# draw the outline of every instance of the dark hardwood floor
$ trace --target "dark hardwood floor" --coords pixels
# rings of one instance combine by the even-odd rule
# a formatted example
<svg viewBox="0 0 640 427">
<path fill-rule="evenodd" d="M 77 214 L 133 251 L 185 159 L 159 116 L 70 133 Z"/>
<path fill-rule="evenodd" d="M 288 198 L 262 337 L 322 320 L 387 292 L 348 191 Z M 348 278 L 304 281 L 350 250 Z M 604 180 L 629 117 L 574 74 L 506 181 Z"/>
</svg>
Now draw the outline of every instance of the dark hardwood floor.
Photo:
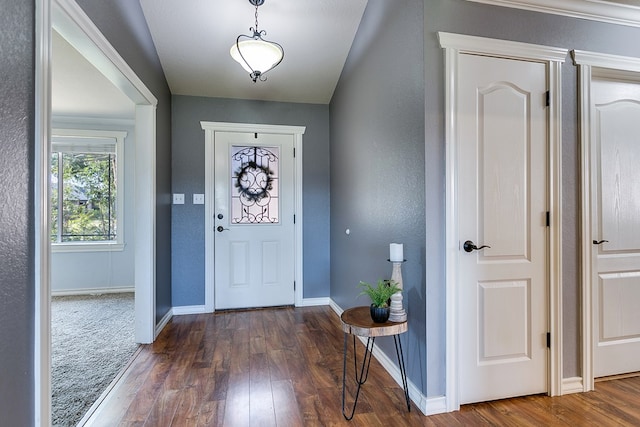
<svg viewBox="0 0 640 427">
<path fill-rule="evenodd" d="M 354 419 L 348 423 L 341 414 L 341 400 L 343 337 L 338 317 L 328 306 L 318 307 L 226 312 L 174 317 L 153 344 L 144 346 L 117 384 L 85 425 L 95 426 L 356 426 L 640 426 L 640 377 L 596 383 L 596 391 L 559 397 L 532 396 L 464 406 L 460 411 L 426 417 L 414 406 L 407 412 L 402 390 L 374 359 L 368 380 L 363 388 Z M 353 370 L 353 360 L 347 366 Z M 359 356 L 364 347 L 360 343 Z"/>
</svg>

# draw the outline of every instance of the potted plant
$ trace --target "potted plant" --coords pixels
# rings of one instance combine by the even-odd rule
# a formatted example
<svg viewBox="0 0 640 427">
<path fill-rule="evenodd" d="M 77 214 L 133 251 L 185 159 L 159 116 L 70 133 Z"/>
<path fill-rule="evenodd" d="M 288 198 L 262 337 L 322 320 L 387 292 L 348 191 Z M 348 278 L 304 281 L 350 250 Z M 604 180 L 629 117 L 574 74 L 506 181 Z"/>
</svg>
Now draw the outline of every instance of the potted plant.
<svg viewBox="0 0 640 427">
<path fill-rule="evenodd" d="M 395 281 L 379 279 L 377 285 L 375 287 L 368 283 L 361 281 L 358 286 L 362 288 L 362 292 L 357 296 L 366 295 L 371 299 L 372 303 L 370 307 L 370 311 L 372 319 L 375 323 L 383 323 L 388 320 L 390 313 L 389 301 L 392 295 L 401 290 Z"/>
</svg>

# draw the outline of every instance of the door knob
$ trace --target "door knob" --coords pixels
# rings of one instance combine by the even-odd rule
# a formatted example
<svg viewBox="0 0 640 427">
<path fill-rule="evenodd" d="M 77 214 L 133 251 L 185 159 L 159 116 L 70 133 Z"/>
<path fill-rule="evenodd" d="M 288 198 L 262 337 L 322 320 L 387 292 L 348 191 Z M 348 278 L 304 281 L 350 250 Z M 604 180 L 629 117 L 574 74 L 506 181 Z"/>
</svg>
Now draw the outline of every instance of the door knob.
<svg viewBox="0 0 640 427">
<path fill-rule="evenodd" d="M 225 230 L 230 230 L 227 228 L 222 227 L 224 226 L 219 226 L 215 229 L 219 232 L 221 232 Z"/>
<path fill-rule="evenodd" d="M 468 240 L 464 242 L 463 247 L 464 251 L 467 252 L 471 252 L 475 250 L 480 250 L 484 248 L 491 248 L 490 246 L 486 245 L 482 245 L 479 247 L 475 245 L 472 241 Z"/>
<path fill-rule="evenodd" d="M 592 244 L 593 243 L 595 245 L 599 245 L 606 242 L 610 242 L 607 240 L 603 239 L 601 240 L 593 240 Z"/>
</svg>

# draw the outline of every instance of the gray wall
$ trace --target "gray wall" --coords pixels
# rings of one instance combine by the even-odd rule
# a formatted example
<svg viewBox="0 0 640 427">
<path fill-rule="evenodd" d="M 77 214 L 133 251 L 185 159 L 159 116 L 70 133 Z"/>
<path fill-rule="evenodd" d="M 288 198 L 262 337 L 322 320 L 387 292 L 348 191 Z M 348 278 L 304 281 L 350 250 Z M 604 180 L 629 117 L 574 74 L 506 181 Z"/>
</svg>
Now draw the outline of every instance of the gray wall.
<svg viewBox="0 0 640 427">
<path fill-rule="evenodd" d="M 156 195 L 157 199 L 156 208 L 156 321 L 160 320 L 171 308 L 171 150 L 171 95 L 139 2 L 128 0 L 77 0 L 77 2 L 142 81 L 158 100 L 156 120 Z"/>
<path fill-rule="evenodd" d="M 172 239 L 173 306 L 204 305 L 204 244 L 204 205 L 192 205 L 192 194 L 205 192 L 204 132 L 199 121 L 208 121 L 306 126 L 306 131 L 303 137 L 303 206 L 304 298 L 329 297 L 329 109 L 327 105 L 302 104 L 181 96 L 173 96 L 172 111 L 172 157 L 173 193 L 185 193 L 185 205 L 173 205 L 172 222 Z"/>
<path fill-rule="evenodd" d="M 343 307 L 359 304 L 354 298 L 356 281 L 385 274 L 389 268 L 381 264 L 390 240 L 405 241 L 405 283 L 410 285 L 410 330 L 414 331 L 426 322 L 426 344 L 418 331 L 408 337 L 416 342 L 410 353 L 410 378 L 429 396 L 443 395 L 445 382 L 445 258 L 444 212 L 445 200 L 444 57 L 436 33 L 442 31 L 622 55 L 640 57 L 640 29 L 493 6 L 459 0 L 403 0 L 401 7 L 382 0 L 370 0 L 345 69 L 331 104 L 331 222 L 332 297 Z M 564 378 L 581 375 L 580 356 L 579 187 L 577 71 L 568 57 L 562 68 L 563 89 L 562 122 L 563 261 L 562 274 L 564 344 Z M 422 44 L 415 34 L 424 34 L 424 63 Z M 422 16 L 423 3 L 425 25 L 416 21 Z M 348 226 L 353 231 L 349 237 L 343 233 Z M 426 353 L 426 369 L 416 359 L 423 360 Z M 419 74 L 424 70 L 426 78 L 422 84 Z M 422 179 L 425 191 L 416 187 Z M 426 228 L 418 225 L 426 220 Z"/>
<path fill-rule="evenodd" d="M 34 2 L 30 0 L 0 0 L 0 86 L 0 144 L 2 151 L 0 158 L 0 196 L 2 203 L 0 211 L 0 410 L 3 425 L 22 426 L 33 426 L 34 400 L 34 296 L 34 190 L 34 102 L 35 84 L 33 71 L 35 46 L 34 35 Z"/>
<path fill-rule="evenodd" d="M 330 106 L 331 138 L 331 297 L 342 309 L 370 303 L 365 297 L 357 297 L 359 280 L 371 282 L 391 276 L 391 265 L 388 261 L 390 242 L 403 243 L 406 261 L 402 268 L 405 307 L 408 313 L 409 331 L 402 339 L 407 356 L 408 378 L 423 391 L 426 387 L 425 276 L 425 135 L 424 126 L 423 5 L 421 0 L 404 0 L 401 5 L 396 2 L 370 0 Z M 377 342 L 394 361 L 393 339 L 381 340 Z"/>
</svg>

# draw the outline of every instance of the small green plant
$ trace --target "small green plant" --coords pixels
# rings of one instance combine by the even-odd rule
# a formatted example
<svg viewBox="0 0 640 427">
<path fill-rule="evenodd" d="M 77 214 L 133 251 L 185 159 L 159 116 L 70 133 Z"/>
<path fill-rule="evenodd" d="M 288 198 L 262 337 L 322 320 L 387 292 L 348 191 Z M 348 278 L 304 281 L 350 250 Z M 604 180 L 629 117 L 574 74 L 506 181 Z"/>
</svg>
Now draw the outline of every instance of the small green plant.
<svg viewBox="0 0 640 427">
<path fill-rule="evenodd" d="M 357 296 L 366 295 L 371 299 L 372 303 L 375 307 L 383 308 L 388 306 L 388 301 L 392 295 L 401 290 L 396 281 L 379 279 L 376 287 L 366 282 L 361 281 L 358 286 L 364 290 Z"/>
</svg>

